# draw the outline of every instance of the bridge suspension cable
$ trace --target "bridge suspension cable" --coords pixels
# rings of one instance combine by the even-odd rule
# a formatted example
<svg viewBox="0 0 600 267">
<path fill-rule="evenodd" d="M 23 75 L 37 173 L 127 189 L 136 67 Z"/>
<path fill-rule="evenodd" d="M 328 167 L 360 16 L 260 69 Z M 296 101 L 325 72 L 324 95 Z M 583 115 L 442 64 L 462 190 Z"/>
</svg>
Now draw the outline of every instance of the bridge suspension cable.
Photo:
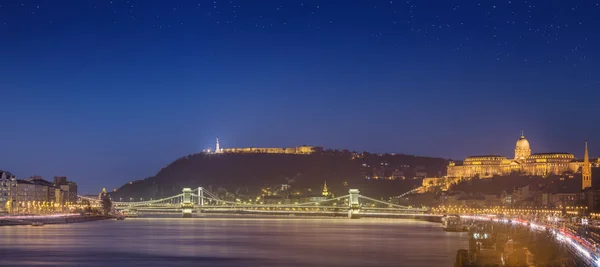
<svg viewBox="0 0 600 267">
<path fill-rule="evenodd" d="M 246 204 L 238 202 L 222 200 L 219 200 L 208 198 L 205 199 L 212 200 L 216 200 L 216 202 L 220 202 L 225 204 L 229 204 L 235 207 L 287 207 L 291 207 L 289 208 L 302 206 L 313 205 L 328 202 L 344 199 L 349 197 L 349 195 L 344 195 L 346 196 L 342 196 L 330 199 L 319 201 L 306 202 L 302 203 L 294 204 L 249 204 L 251 203 Z"/>
<path fill-rule="evenodd" d="M 368 197 L 361 195 L 359 195 L 359 199 L 360 198 L 368 200 L 375 202 L 393 207 L 399 208 L 402 209 L 414 209 L 425 210 L 427 209 L 412 208 L 405 206 L 395 204 L 379 200 Z"/>
<path fill-rule="evenodd" d="M 178 198 L 183 196 L 183 194 L 180 194 L 161 199 L 155 200 L 144 201 L 138 202 L 113 202 L 114 205 L 133 206 L 138 206 L 142 205 L 153 204 L 157 203 L 174 199 Z"/>
<path fill-rule="evenodd" d="M 212 198 L 216 200 L 222 200 L 219 198 L 214 194 L 208 190 L 207 190 L 203 188 L 202 187 L 203 194 L 205 194 Z"/>
<path fill-rule="evenodd" d="M 216 194 L 201 187 L 193 190 L 185 189 L 183 193 L 161 199 L 135 202 L 114 202 L 112 203 L 120 209 L 127 208 L 134 208 L 151 212 L 162 212 L 170 210 L 181 211 L 184 207 L 189 210 L 195 207 L 201 209 L 212 209 L 217 210 L 221 209 L 242 210 L 269 210 L 273 209 L 278 210 L 272 212 L 280 212 L 283 210 L 293 210 L 294 212 L 305 209 L 307 210 L 319 210 L 322 212 L 329 212 L 332 208 L 334 212 L 338 212 L 342 209 L 346 208 L 350 208 L 349 203 L 359 204 L 364 209 L 373 212 L 395 211 L 400 212 L 412 211 L 425 212 L 427 208 L 413 208 L 383 201 L 358 194 L 358 190 L 350 190 L 350 194 L 329 199 L 319 200 L 300 203 L 268 204 L 264 204 L 256 202 L 247 202 L 233 201 L 221 199 Z M 361 205 L 365 203 L 358 203 L 358 199 L 383 205 L 383 207 L 373 204 Z M 79 198 L 91 201 L 99 202 L 101 200 L 87 197 L 79 196 Z M 401 195 L 400 197 L 419 190 L 419 187 Z M 192 204 L 191 208 L 187 204 Z M 186 202 L 191 200 L 191 203 Z"/>
</svg>

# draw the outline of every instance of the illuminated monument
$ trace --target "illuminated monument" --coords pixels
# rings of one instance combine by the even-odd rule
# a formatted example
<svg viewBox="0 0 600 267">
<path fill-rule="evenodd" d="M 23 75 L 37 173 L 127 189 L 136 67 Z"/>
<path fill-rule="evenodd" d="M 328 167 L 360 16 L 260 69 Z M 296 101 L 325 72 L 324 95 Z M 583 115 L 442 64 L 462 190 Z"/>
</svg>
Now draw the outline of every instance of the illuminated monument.
<svg viewBox="0 0 600 267">
<path fill-rule="evenodd" d="M 573 154 L 569 153 L 531 153 L 530 143 L 521 131 L 521 135 L 516 144 L 514 151 L 514 158 L 512 159 L 502 156 L 494 155 L 474 156 L 466 158 L 461 165 L 451 161 L 447 168 L 447 177 L 452 178 L 471 178 L 477 176 L 481 178 L 487 178 L 496 175 L 508 175 L 512 173 L 519 173 L 525 175 L 547 176 L 552 174 L 559 175 L 570 172 L 575 173 L 581 169 L 583 174 L 590 173 L 589 168 L 590 164 L 587 155 L 587 142 L 584 162 L 576 160 Z M 588 170 L 584 166 L 587 158 L 587 162 Z M 596 164 L 600 164 L 600 160 Z M 589 182 L 591 185 L 591 178 Z"/>
<path fill-rule="evenodd" d="M 239 154 L 244 153 L 254 153 L 258 154 L 262 153 L 273 154 L 302 154 L 306 155 L 311 154 L 315 152 L 315 147 L 311 146 L 301 146 L 290 148 L 257 148 L 253 147 L 245 148 L 221 148 L 219 142 L 218 137 L 216 140 L 215 153 L 235 153 Z M 208 148 L 205 152 L 211 152 Z"/>
</svg>

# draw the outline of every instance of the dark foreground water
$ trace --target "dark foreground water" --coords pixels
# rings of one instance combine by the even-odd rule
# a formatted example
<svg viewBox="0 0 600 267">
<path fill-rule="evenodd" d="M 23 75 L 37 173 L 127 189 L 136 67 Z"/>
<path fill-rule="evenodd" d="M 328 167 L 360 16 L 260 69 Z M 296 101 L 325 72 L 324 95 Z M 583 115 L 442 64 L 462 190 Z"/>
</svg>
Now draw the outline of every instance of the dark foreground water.
<svg viewBox="0 0 600 267">
<path fill-rule="evenodd" d="M 42 227 L 22 226 L 0 227 L 0 265 L 5 266 L 226 266 L 332 266 L 452 266 L 457 249 L 469 247 L 465 233 L 444 233 L 439 224 L 419 221 L 391 219 L 363 219 L 263 218 L 139 218 L 122 221 L 112 220 L 73 224 L 47 225 Z"/>
</svg>

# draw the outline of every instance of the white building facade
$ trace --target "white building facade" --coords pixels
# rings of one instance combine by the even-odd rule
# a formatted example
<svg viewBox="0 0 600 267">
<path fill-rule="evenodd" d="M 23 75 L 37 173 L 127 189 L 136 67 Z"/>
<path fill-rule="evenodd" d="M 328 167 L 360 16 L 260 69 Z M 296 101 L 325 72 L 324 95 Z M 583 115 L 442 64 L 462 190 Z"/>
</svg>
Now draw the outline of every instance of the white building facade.
<svg viewBox="0 0 600 267">
<path fill-rule="evenodd" d="M 0 171 L 0 213 L 9 213 L 12 209 L 15 203 L 14 196 L 16 192 L 16 188 L 17 184 L 16 177 L 10 173 L 5 171 Z"/>
</svg>

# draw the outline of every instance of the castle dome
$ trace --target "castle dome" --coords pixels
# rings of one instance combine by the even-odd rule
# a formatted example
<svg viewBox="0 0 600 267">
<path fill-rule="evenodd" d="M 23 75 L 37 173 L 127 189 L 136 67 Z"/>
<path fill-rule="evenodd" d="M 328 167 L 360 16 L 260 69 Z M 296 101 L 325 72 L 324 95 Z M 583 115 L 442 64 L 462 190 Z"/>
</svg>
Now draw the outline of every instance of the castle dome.
<svg viewBox="0 0 600 267">
<path fill-rule="evenodd" d="M 522 135 L 518 141 L 516 143 L 516 149 L 525 150 L 530 150 L 530 145 L 527 139 Z"/>
<path fill-rule="evenodd" d="M 525 137 L 522 130 L 520 138 L 516 143 L 515 152 L 515 160 L 522 161 L 523 161 L 528 158 L 531 154 L 531 152 L 530 145 L 528 141 Z"/>
</svg>

